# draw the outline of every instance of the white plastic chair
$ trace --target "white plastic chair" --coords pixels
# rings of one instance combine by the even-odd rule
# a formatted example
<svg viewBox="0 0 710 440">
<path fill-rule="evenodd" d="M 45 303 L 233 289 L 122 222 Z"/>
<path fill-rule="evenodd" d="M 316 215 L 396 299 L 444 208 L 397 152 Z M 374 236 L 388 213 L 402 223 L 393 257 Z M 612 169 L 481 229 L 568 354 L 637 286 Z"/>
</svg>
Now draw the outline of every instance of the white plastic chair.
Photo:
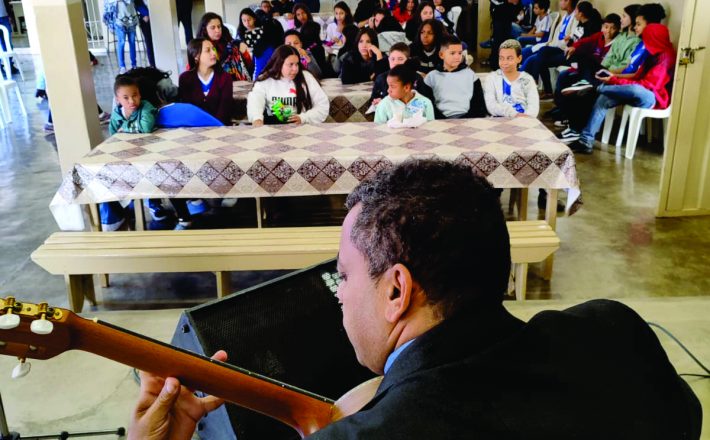
<svg viewBox="0 0 710 440">
<path fill-rule="evenodd" d="M 641 108 L 625 105 L 623 109 L 621 123 L 615 145 L 620 149 L 626 130 L 627 121 L 629 128 L 626 143 L 625 157 L 629 159 L 633 159 L 638 140 L 642 127 L 642 123 L 645 118 L 656 119 L 662 119 L 663 123 L 664 149 L 667 141 L 666 137 L 668 123 L 672 110 L 671 106 L 665 109 L 651 109 Z M 616 108 L 612 108 L 607 111 L 602 136 L 602 143 L 608 143 L 614 120 Z M 647 137 L 651 137 L 651 130 L 647 129 Z"/>
<path fill-rule="evenodd" d="M 9 90 L 14 89 L 20 108 L 22 114 L 26 117 L 27 115 L 26 109 L 24 105 L 18 85 L 14 80 L 0 80 L 0 127 L 3 127 L 7 124 L 12 122 L 12 114 L 9 101 Z"/>
<path fill-rule="evenodd" d="M 459 6 L 453 6 L 447 13 L 447 17 L 451 23 L 453 23 L 454 27 L 456 27 L 458 20 L 459 17 L 462 12 L 462 8 Z"/>
<path fill-rule="evenodd" d="M 231 24 L 224 22 L 223 23 L 223 27 L 225 27 L 230 33 L 233 39 L 236 39 L 237 37 L 237 27 Z"/>
<path fill-rule="evenodd" d="M 0 33 L 5 45 L 5 51 L 0 50 L 0 62 L 2 62 L 6 75 L 6 79 L 11 79 L 11 63 L 10 59 L 14 57 L 16 64 L 16 66 L 20 73 L 21 78 L 24 82 L 24 75 L 20 63 L 19 59 L 14 51 L 11 47 L 10 36 L 10 32 L 6 26 L 0 24 Z"/>
</svg>

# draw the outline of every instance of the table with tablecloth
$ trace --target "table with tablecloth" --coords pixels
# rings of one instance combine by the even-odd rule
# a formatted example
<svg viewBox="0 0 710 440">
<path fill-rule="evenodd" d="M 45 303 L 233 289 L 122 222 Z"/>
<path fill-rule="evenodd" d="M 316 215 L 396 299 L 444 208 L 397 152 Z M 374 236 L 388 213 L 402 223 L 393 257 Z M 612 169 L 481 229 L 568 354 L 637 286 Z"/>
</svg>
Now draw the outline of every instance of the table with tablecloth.
<svg viewBox="0 0 710 440">
<path fill-rule="evenodd" d="M 545 188 L 552 191 L 567 190 L 567 210 L 571 214 L 580 206 L 581 200 L 574 155 L 568 147 L 535 118 L 481 118 L 431 121 L 418 128 L 394 129 L 368 122 L 339 124 L 242 126 L 163 129 L 147 134 L 115 134 L 99 145 L 77 163 L 65 177 L 50 206 L 62 229 L 83 229 L 79 205 L 120 200 L 175 197 L 180 198 L 230 198 L 282 196 L 298 196 L 348 193 L 360 182 L 381 169 L 410 159 L 435 157 L 466 164 L 498 188 Z"/>
<path fill-rule="evenodd" d="M 370 106 L 370 99 L 373 83 L 369 82 L 347 85 L 343 85 L 338 78 L 328 78 L 320 81 L 323 89 L 330 101 L 329 115 L 326 122 L 359 122 L 372 121 L 375 113 L 365 114 Z M 233 96 L 235 103 L 235 117 L 243 120 L 246 116 L 246 104 L 247 96 L 253 86 L 253 82 L 243 81 L 235 81 L 233 85 Z"/>
</svg>

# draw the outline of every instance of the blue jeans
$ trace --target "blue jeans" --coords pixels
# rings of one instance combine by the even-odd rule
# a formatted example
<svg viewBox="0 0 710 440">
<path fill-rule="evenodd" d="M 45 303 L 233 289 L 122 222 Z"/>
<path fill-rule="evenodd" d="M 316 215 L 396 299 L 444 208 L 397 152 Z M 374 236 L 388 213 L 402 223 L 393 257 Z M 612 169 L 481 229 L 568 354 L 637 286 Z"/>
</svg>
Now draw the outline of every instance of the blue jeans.
<svg viewBox="0 0 710 440">
<path fill-rule="evenodd" d="M 516 23 L 512 23 L 511 30 L 510 38 L 515 39 L 516 39 L 523 33 L 523 29 L 520 25 Z"/>
<path fill-rule="evenodd" d="M 552 93 L 552 87 L 548 68 L 560 66 L 565 63 L 566 59 L 565 54 L 562 50 L 556 47 L 545 46 L 525 60 L 522 65 L 522 70 L 530 74 L 537 81 L 540 77 L 543 83 L 544 89 L 546 93 Z"/>
<path fill-rule="evenodd" d="M 652 108 L 656 103 L 656 99 L 654 93 L 642 86 L 636 84 L 630 85 L 609 85 L 603 84 L 598 87 L 597 91 L 599 95 L 595 103 L 590 117 L 580 136 L 580 141 L 589 148 L 592 148 L 595 137 L 604 122 L 607 110 L 624 104 L 628 104 L 635 107 L 646 108 Z"/>
<path fill-rule="evenodd" d="M 117 40 L 117 56 L 120 69 L 121 68 L 125 68 L 124 52 L 126 36 L 128 38 L 129 50 L 131 65 L 132 68 L 136 67 L 136 26 L 129 28 L 125 28 L 117 24 L 114 29 Z"/>
<path fill-rule="evenodd" d="M 537 38 L 533 36 L 521 36 L 517 38 L 518 41 L 523 47 L 531 45 L 537 44 Z"/>
<path fill-rule="evenodd" d="M 0 25 L 4 25 L 7 29 L 9 34 L 10 34 L 10 49 L 12 49 L 12 42 L 11 38 L 12 28 L 9 16 L 3 16 L 5 17 L 0 17 Z M 3 51 L 9 50 L 5 47 L 5 43 L 3 38 L 0 38 L 0 48 L 1 46 Z"/>
</svg>

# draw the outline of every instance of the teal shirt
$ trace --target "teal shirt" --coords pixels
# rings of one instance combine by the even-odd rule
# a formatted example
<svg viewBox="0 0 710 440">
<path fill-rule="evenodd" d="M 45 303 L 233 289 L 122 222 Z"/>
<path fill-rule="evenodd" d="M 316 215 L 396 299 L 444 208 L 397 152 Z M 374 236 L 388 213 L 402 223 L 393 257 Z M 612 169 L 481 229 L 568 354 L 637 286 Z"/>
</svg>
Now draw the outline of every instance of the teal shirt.
<svg viewBox="0 0 710 440">
<path fill-rule="evenodd" d="M 414 91 L 414 97 L 406 104 L 400 100 L 391 99 L 388 95 L 380 101 L 376 108 L 374 122 L 379 124 L 386 123 L 397 113 L 401 113 L 404 118 L 409 118 L 419 111 L 422 111 L 424 117 L 429 121 L 434 120 L 434 112 L 432 103 L 428 98 Z"/>
<path fill-rule="evenodd" d="M 609 51 L 601 63 L 603 67 L 610 70 L 623 69 L 629 64 L 631 55 L 634 50 L 641 40 L 634 32 L 625 32 L 619 34 L 614 40 Z"/>
<path fill-rule="evenodd" d="M 142 100 L 140 106 L 127 118 L 124 117 L 120 105 L 116 107 L 112 113 L 109 126 L 109 134 L 113 135 L 118 132 L 129 133 L 150 133 L 154 129 L 157 110 L 149 101 Z"/>
</svg>

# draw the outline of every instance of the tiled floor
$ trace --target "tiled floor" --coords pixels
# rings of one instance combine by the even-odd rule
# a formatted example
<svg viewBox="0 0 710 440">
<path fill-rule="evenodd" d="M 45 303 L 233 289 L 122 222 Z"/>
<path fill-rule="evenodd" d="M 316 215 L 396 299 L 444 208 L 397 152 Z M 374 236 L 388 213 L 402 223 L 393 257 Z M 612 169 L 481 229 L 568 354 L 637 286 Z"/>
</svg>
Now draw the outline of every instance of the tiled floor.
<svg viewBox="0 0 710 440">
<path fill-rule="evenodd" d="M 657 139 L 651 146 L 641 142 L 633 162 L 616 154 L 614 147 L 597 148 L 592 156 L 578 156 L 578 169 L 585 205 L 575 216 L 558 218 L 558 231 L 563 244 L 555 257 L 554 278 L 549 282 L 542 281 L 538 267 L 531 267 L 528 286 L 528 298 L 580 299 L 598 297 L 624 298 L 709 295 L 710 288 L 710 217 L 661 219 L 654 216 L 658 196 L 662 153 Z M 41 129 L 46 119 L 47 103 L 37 105 L 34 100 L 34 78 L 29 57 L 22 60 L 27 80 L 20 85 L 29 116 L 21 117 L 14 103 L 14 122 L 0 134 L 0 295 L 13 295 L 33 301 L 45 299 L 58 306 L 67 306 L 64 279 L 46 273 L 29 259 L 30 254 L 49 234 L 57 229 L 49 211 L 48 205 L 61 180 L 53 135 L 45 136 Z M 213 295 L 214 281 L 212 274 L 112 275 L 112 286 L 104 291 L 107 303 L 100 308 L 111 309 L 186 306 Z M 117 64 L 100 57 L 101 64 L 94 71 L 99 103 L 106 110 L 110 109 L 112 80 Z M 310 209 L 303 200 L 295 200 L 277 208 L 284 219 L 302 217 Z M 233 286 L 244 287 L 273 276 L 273 273 L 234 273 Z M 343 211 L 332 214 L 320 208 L 319 221 L 339 222 Z M 237 211 L 247 212 L 253 209 L 253 202 L 245 200 L 237 203 Z M 531 193 L 529 211 L 533 217 L 537 212 L 536 194 Z"/>
</svg>

